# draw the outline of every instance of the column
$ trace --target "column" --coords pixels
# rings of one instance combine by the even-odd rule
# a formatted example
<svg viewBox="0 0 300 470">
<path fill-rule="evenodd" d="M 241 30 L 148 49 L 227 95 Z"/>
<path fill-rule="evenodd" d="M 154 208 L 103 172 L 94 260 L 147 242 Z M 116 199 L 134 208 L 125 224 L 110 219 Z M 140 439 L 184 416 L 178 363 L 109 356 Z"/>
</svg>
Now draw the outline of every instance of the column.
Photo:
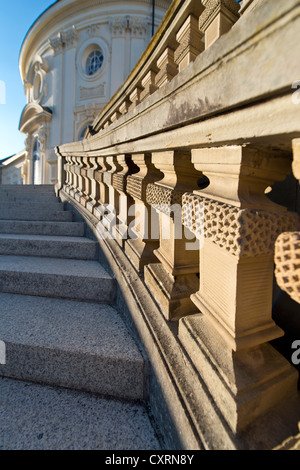
<svg viewBox="0 0 300 470">
<path fill-rule="evenodd" d="M 139 172 L 128 176 L 127 181 L 126 191 L 134 199 L 134 221 L 129 233 L 129 238 L 125 244 L 125 252 L 138 272 L 143 272 L 145 265 L 157 261 L 153 251 L 158 248 L 159 230 L 154 230 L 159 228 L 157 212 L 146 202 L 146 189 L 148 184 L 152 184 L 156 181 L 161 179 L 163 175 L 152 163 L 150 153 L 132 154 L 132 159 L 139 169 Z"/>
<path fill-rule="evenodd" d="M 194 199 L 191 222 L 191 230 L 202 230 L 204 236 L 200 251 L 199 290 L 190 297 L 201 313 L 191 318 L 182 319 L 179 326 L 179 338 L 197 366 L 214 400 L 231 428 L 235 432 L 241 431 L 253 421 L 281 401 L 296 391 L 297 373 L 290 365 L 268 342 L 283 335 L 283 331 L 272 320 L 273 250 L 277 234 L 294 221 L 284 208 L 270 201 L 265 194 L 265 189 L 276 181 L 284 179 L 289 172 L 290 160 L 267 151 L 243 146 L 192 150 L 192 161 L 197 169 L 202 170 L 210 183 L 207 187 L 189 196 L 189 203 Z M 197 213 L 202 215 L 202 220 L 195 221 Z"/>
<path fill-rule="evenodd" d="M 123 247 L 125 242 L 128 236 L 128 227 L 134 217 L 128 213 L 130 208 L 133 204 L 133 200 L 130 195 L 126 191 L 126 182 L 129 175 L 138 171 L 138 169 L 131 159 L 130 155 L 121 154 L 116 157 L 118 163 L 122 169 L 119 171 L 113 174 L 112 184 L 113 188 L 118 192 L 119 198 L 118 211 L 116 215 L 116 238 L 119 244 Z"/>
<path fill-rule="evenodd" d="M 103 178 L 105 172 L 109 170 L 110 167 L 107 162 L 105 157 L 97 157 L 97 162 L 101 169 L 96 170 L 95 175 L 96 182 L 98 183 L 99 191 L 98 189 L 99 198 L 96 206 L 93 211 L 93 213 L 100 221 L 102 218 L 104 213 L 105 207 L 109 202 L 108 186 L 104 183 Z"/>
<path fill-rule="evenodd" d="M 206 7 L 204 11 L 199 18 L 199 31 L 204 34 L 205 38 L 205 50 L 222 35 L 229 31 L 233 25 L 239 18 L 239 9 L 240 7 L 236 0 L 202 0 L 202 4 Z"/>
<path fill-rule="evenodd" d="M 295 222 L 294 227 L 291 227 L 291 231 L 285 231 L 278 236 L 275 245 L 275 275 L 278 286 L 284 291 L 296 302 L 300 304 L 300 217 L 295 214 Z M 293 152 L 293 157 L 292 168 L 295 178 L 300 181 L 300 139 L 294 139 L 292 144 Z"/>
<path fill-rule="evenodd" d="M 90 167 L 87 170 L 86 176 L 87 178 L 87 184 L 89 188 L 89 199 L 86 204 L 86 206 L 87 210 L 93 214 L 93 211 L 96 206 L 99 196 L 100 191 L 99 190 L 99 185 L 97 180 L 96 179 L 96 173 L 99 169 L 99 164 L 97 160 L 97 157 L 90 157 L 89 160 Z"/>
<path fill-rule="evenodd" d="M 202 41 L 203 36 L 200 32 L 198 28 L 198 19 L 193 15 L 190 14 L 177 33 L 176 40 L 179 44 L 178 48 L 175 51 L 174 58 L 175 62 L 178 66 L 179 72 L 183 70 L 189 63 L 193 62 L 198 55 L 204 50 L 204 44 Z"/>
<path fill-rule="evenodd" d="M 188 190 L 197 187 L 197 181 L 200 174 L 195 169 L 191 163 L 189 152 L 173 151 L 164 151 L 152 154 L 152 164 L 165 175 L 161 180 L 147 186 L 146 197 L 146 202 L 151 205 L 159 214 L 159 229 L 160 233 L 159 248 L 154 253 L 159 262 L 145 266 L 145 281 L 165 316 L 169 320 L 176 320 L 182 316 L 196 312 L 194 304 L 190 301 L 190 295 L 198 289 L 198 274 L 199 268 L 198 249 L 189 249 L 190 241 L 187 233 L 183 228 L 181 220 L 182 196 Z"/>
</svg>

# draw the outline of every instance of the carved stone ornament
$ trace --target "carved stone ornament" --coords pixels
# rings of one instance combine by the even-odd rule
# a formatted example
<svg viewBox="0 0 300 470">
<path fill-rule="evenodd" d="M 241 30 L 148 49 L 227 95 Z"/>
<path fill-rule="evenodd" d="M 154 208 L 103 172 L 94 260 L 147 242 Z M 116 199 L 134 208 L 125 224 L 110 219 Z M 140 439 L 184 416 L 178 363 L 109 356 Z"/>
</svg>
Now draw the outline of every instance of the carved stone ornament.
<svg viewBox="0 0 300 470">
<path fill-rule="evenodd" d="M 49 39 L 50 45 L 54 51 L 54 55 L 57 55 L 61 53 L 63 48 L 63 43 L 61 33 L 59 33 L 56 37 Z"/>
<path fill-rule="evenodd" d="M 233 255 L 241 257 L 253 257 L 273 253 L 275 240 L 280 233 L 286 230 L 295 230 L 299 221 L 299 217 L 296 213 L 288 212 L 277 213 L 261 210 L 243 209 L 223 203 L 198 196 L 191 193 L 185 193 L 182 200 L 183 206 L 183 224 L 188 228 L 199 238 L 203 236 Z"/>
<path fill-rule="evenodd" d="M 300 232 L 288 232 L 280 234 L 276 241 L 275 248 L 275 260 L 276 266 L 275 271 L 275 275 L 277 282 L 281 289 L 285 291 L 292 299 L 298 303 L 300 303 Z"/>
<path fill-rule="evenodd" d="M 184 194 L 184 191 L 173 190 L 165 187 L 154 184 L 148 184 L 146 191 L 146 202 L 152 206 L 156 210 L 165 214 L 172 216 L 172 205 L 182 205 L 182 198 Z"/>
<path fill-rule="evenodd" d="M 239 16 L 239 4 L 234 0 L 202 0 L 202 4 L 206 7 L 205 8 L 204 12 L 200 15 L 199 20 L 199 31 L 205 31 L 208 26 L 216 16 L 218 14 L 221 12 L 227 12 L 233 20 L 237 20 Z"/>
<path fill-rule="evenodd" d="M 147 22 L 144 18 L 127 15 L 126 16 L 122 16 L 111 18 L 110 21 L 111 30 L 113 35 L 124 35 L 126 31 L 130 31 L 133 36 L 141 37 L 146 36 L 148 26 Z"/>
<path fill-rule="evenodd" d="M 72 27 L 65 31 L 61 33 L 62 40 L 66 48 L 70 48 L 75 47 L 76 43 L 77 43 L 78 33 L 75 26 L 73 25 Z"/>
</svg>

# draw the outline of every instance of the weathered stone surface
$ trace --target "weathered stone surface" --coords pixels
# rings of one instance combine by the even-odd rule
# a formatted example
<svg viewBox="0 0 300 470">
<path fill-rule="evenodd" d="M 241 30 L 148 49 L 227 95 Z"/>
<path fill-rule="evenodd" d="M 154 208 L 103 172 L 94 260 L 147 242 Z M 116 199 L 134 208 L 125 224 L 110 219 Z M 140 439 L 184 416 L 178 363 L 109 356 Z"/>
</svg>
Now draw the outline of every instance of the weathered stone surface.
<svg viewBox="0 0 300 470">
<path fill-rule="evenodd" d="M 162 449 L 152 427 L 146 410 L 142 405 L 107 399 L 99 396 L 25 382 L 6 379 L 0 379 L 1 400 L 0 409 L 1 436 L 0 441 L 0 450 L 92 450 L 121 451 L 128 450 L 132 451 L 145 450 L 153 451 Z"/>
<path fill-rule="evenodd" d="M 140 400 L 144 398 L 144 361 L 133 340 L 117 312 L 110 306 L 97 303 L 76 302 L 76 301 L 0 293 L 0 298 L 2 319 L 0 329 L 0 338 L 6 345 L 6 364 L 0 367 L 0 375 L 25 380 L 82 390 L 125 399 Z"/>
</svg>

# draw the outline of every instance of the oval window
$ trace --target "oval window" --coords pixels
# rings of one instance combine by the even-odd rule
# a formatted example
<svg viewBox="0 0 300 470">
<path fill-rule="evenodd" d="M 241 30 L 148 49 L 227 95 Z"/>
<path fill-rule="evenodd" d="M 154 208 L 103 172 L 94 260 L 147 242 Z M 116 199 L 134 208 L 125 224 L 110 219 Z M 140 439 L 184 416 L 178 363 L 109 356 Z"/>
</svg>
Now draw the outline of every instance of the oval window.
<svg viewBox="0 0 300 470">
<path fill-rule="evenodd" d="M 99 48 L 100 49 L 96 49 L 89 53 L 89 54 L 86 60 L 85 70 L 86 74 L 90 76 L 95 74 L 102 66 L 104 59 L 103 53 L 101 49 Z"/>
</svg>

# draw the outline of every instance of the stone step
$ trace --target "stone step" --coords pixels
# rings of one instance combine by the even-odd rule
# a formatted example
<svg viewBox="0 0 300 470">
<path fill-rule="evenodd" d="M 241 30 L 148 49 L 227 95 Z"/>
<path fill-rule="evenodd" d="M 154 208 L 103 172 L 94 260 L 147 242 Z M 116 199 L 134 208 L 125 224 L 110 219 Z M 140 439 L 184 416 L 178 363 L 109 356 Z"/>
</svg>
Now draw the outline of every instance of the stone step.
<svg viewBox="0 0 300 470">
<path fill-rule="evenodd" d="M 4 292 L 51 297 L 110 303 L 114 300 L 115 290 L 115 281 L 97 261 L 78 260 L 19 256 L 10 256 L 0 255 L 0 292 Z"/>
<path fill-rule="evenodd" d="M 0 191 L 8 191 L 12 193 L 15 193 L 19 191 L 23 193 L 28 192 L 34 191 L 37 193 L 54 193 L 54 185 L 46 185 L 48 184 L 42 185 L 9 185 L 1 184 Z"/>
<path fill-rule="evenodd" d="M 25 382 L 2 378 L 0 382 L 0 430 L 0 450 L 72 450 L 137 451 L 142 450 L 159 451 L 161 448 L 146 411 L 143 405 L 108 399 L 95 395 Z"/>
<path fill-rule="evenodd" d="M 0 202 L 0 214 L 4 213 L 4 214 L 13 212 L 14 210 L 23 211 L 27 213 L 28 211 L 32 212 L 37 211 L 64 211 L 64 204 L 60 202 L 55 201 L 54 203 L 50 202 L 42 203 L 44 202 L 17 201 L 19 202 L 8 202 L 6 203 Z"/>
<path fill-rule="evenodd" d="M 35 235 L 13 235 L 15 234 L 5 235 L 0 233 L 0 254 L 27 256 L 35 256 L 55 258 L 62 258 L 88 260 L 93 260 L 97 259 L 98 251 L 98 244 L 95 242 L 83 237 L 67 237 Z"/>
<path fill-rule="evenodd" d="M 42 235 L 71 236 L 75 236 L 79 237 L 84 236 L 85 232 L 85 227 L 83 222 L 59 222 L 37 221 L 26 221 L 4 220 L 0 220 L 0 233 L 5 234 L 23 234 Z"/>
<path fill-rule="evenodd" d="M 36 203 L 34 202 L 45 203 L 49 202 L 54 203 L 60 203 L 60 199 L 56 197 L 55 193 L 45 193 L 27 192 L 23 193 L 19 191 L 15 193 L 8 192 L 4 192 L 0 190 L 0 203 L 25 202 L 29 202 Z"/>
<path fill-rule="evenodd" d="M 0 367 L 0 376 L 2 376 L 85 391 L 123 399 L 140 400 L 144 399 L 144 360 L 134 341 L 116 310 L 109 305 L 96 303 L 88 303 L 69 300 L 56 299 L 0 293 L 1 314 L 0 331 L 0 339 L 5 346 L 5 354 Z"/>
<path fill-rule="evenodd" d="M 10 211 L 4 208 L 0 213 L 0 220 L 19 220 L 34 221 L 32 220 L 41 221 L 52 221 L 63 222 L 72 221 L 73 215 L 71 211 L 55 210 L 46 210 L 42 208 L 38 209 L 31 209 L 30 207 L 25 210 L 21 208 L 16 204 Z"/>
</svg>

